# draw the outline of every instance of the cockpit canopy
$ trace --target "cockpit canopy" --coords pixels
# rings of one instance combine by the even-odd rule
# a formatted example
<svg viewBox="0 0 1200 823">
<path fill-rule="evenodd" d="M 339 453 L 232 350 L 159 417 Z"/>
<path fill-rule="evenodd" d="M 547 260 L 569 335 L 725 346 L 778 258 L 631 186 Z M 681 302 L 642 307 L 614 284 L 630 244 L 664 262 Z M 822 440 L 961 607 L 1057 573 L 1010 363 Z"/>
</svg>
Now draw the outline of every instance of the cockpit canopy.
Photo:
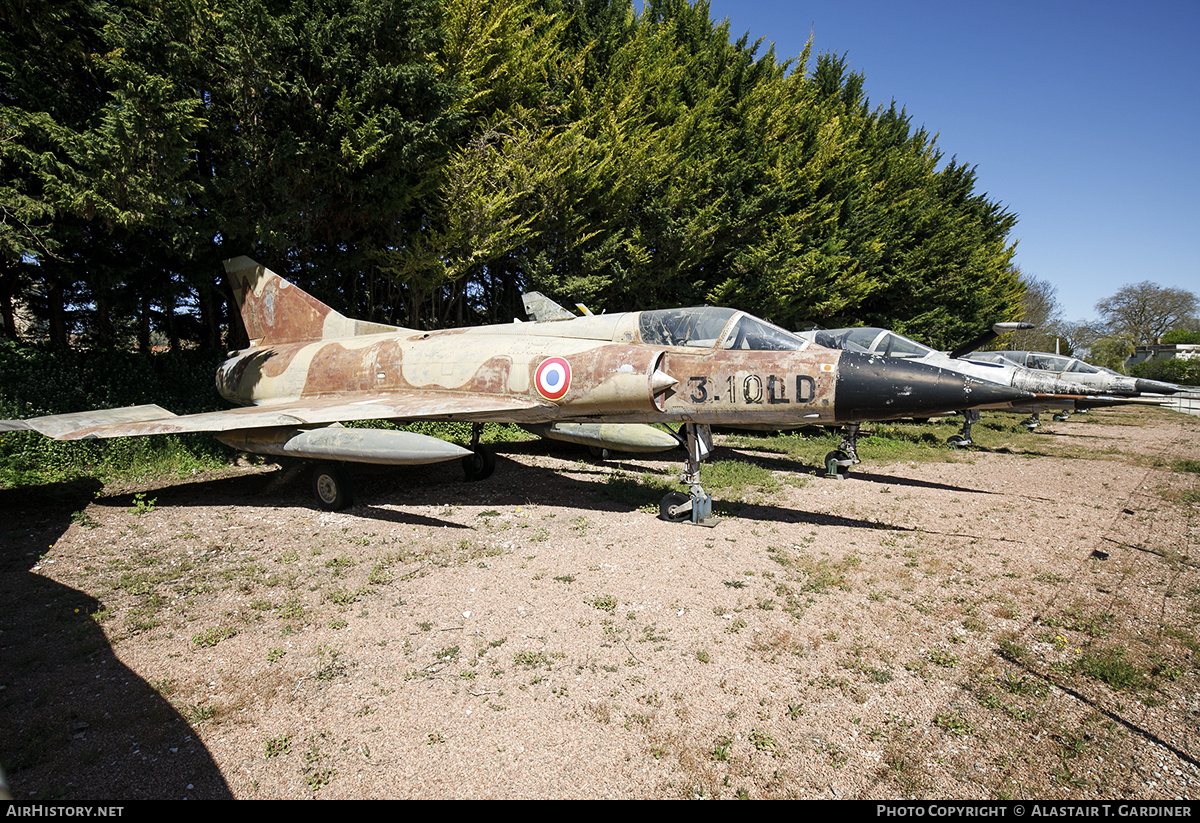
<svg viewBox="0 0 1200 823">
<path fill-rule="evenodd" d="M 705 348 L 719 347 L 731 350 L 786 351 L 801 350 L 810 346 L 809 342 L 781 328 L 748 314 L 730 308 L 710 307 L 695 307 L 640 312 L 639 331 L 643 343 L 678 347 Z"/>
<path fill-rule="evenodd" d="M 809 337 L 817 344 L 825 347 L 892 357 L 920 359 L 932 354 L 933 350 L 917 342 L 886 329 L 871 327 L 860 327 L 843 329 L 821 330 L 805 333 Z"/>
<path fill-rule="evenodd" d="M 1058 373 L 1097 374 L 1101 372 L 1100 368 L 1074 358 L 1042 352 L 1018 351 L 996 351 L 994 352 L 975 352 L 969 355 L 969 359 L 991 362 L 1008 361 L 1029 369 L 1047 371 Z"/>
</svg>

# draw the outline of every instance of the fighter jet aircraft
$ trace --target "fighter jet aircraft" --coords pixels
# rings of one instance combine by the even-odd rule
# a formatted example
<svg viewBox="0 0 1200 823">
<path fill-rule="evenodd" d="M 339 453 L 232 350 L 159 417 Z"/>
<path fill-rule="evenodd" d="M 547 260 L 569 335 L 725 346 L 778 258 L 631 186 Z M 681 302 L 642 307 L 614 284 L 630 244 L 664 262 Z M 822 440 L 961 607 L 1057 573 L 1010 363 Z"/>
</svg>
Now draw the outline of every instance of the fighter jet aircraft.
<svg viewBox="0 0 1200 823">
<path fill-rule="evenodd" d="M 966 356 L 972 360 L 991 363 L 1014 364 L 1039 374 L 1052 375 L 1059 378 L 1088 386 L 1092 394 L 1106 394 L 1131 397 L 1146 393 L 1173 394 L 1183 390 L 1181 386 L 1167 382 L 1131 377 L 1066 356 L 1042 352 L 1022 351 L 975 351 Z"/>
<path fill-rule="evenodd" d="M 921 362 L 821 347 L 748 314 L 728 308 L 702 307 L 587 316 L 550 323 L 520 323 L 431 331 L 386 326 L 347 318 L 247 257 L 225 261 L 251 344 L 218 367 L 217 389 L 239 409 L 179 416 L 155 405 L 57 415 L 0 423 L 0 428 L 33 430 L 64 440 L 204 431 L 240 451 L 320 460 L 312 478 L 318 505 L 329 510 L 349 506 L 353 497 L 342 463 L 421 464 L 462 458 L 469 477 L 482 478 L 494 469 L 494 456 L 477 441 L 483 421 L 554 426 L 653 423 L 677 425 L 677 438 L 687 446 L 686 493 L 671 492 L 661 502 L 660 515 L 669 520 L 711 524 L 711 498 L 700 485 L 700 462 L 711 449 L 711 424 L 797 426 L 901 418 L 1029 399 L 1029 393 Z M 414 432 L 342 427 L 341 422 L 370 419 L 467 421 L 474 424 L 471 449 Z"/>
<path fill-rule="evenodd" d="M 948 353 L 935 350 L 890 330 L 874 327 L 812 330 L 798 333 L 801 337 L 830 348 L 896 357 L 912 362 L 920 362 L 1032 393 L 1036 396 L 1035 403 L 1048 402 L 1063 405 L 1079 397 L 1093 395 L 1095 390 L 1086 385 L 1052 375 L 1042 374 L 1008 362 L 976 359 L 975 354 L 962 356 L 973 348 L 1006 333 L 1034 327 L 1027 323 L 997 323 L 986 333 Z M 830 473 L 834 472 L 833 464 L 846 465 L 858 462 L 855 444 L 858 429 L 848 429 L 838 451 L 826 455 Z M 972 409 L 960 409 L 965 421 L 962 431 L 948 440 L 952 446 L 971 445 L 971 427 L 979 418 L 979 406 Z M 997 410 L 1011 409 L 1012 403 L 993 406 Z"/>
<path fill-rule="evenodd" d="M 1083 411 L 1094 407 L 1127 404 L 1160 405 L 1168 401 L 1161 397 L 1141 397 L 1145 394 L 1168 395 L 1180 392 L 1184 387 L 1165 382 L 1127 376 L 1106 368 L 1093 365 L 1072 357 L 1042 352 L 1019 351 L 972 352 L 969 357 L 981 362 L 1008 364 L 1015 364 L 1038 374 L 1053 376 L 1087 385 L 1094 396 L 1059 405 L 1042 403 L 1036 403 L 1031 406 L 1018 406 L 1013 410 L 1028 411 L 1031 416 L 1022 423 L 1031 429 L 1040 425 L 1040 411 L 1055 411 L 1055 420 L 1064 421 L 1072 411 Z"/>
</svg>

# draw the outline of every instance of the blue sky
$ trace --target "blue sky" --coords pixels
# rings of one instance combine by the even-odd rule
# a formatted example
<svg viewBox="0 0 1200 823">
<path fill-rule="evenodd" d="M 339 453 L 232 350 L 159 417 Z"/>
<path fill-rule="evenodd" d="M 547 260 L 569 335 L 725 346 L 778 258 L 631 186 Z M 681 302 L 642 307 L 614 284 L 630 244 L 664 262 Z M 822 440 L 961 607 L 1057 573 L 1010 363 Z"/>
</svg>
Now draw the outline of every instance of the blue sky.
<svg viewBox="0 0 1200 823">
<path fill-rule="evenodd" d="M 710 0 L 711 17 L 718 22 L 729 18 L 732 40 L 745 33 L 773 44 L 780 59 L 798 56 L 811 34 L 815 53 L 845 54 L 850 68 L 863 74 L 871 106 L 897 101 L 918 125 L 935 134 L 942 154 L 977 168 L 977 190 L 1018 215 L 1016 263 L 1024 272 L 1054 284 L 1067 321 L 1096 317 L 1093 304 L 1127 284 L 1147 280 L 1200 293 L 1200 44 L 1200 0 L 953 2 L 934 0 L 803 3 L 780 0 Z"/>
</svg>

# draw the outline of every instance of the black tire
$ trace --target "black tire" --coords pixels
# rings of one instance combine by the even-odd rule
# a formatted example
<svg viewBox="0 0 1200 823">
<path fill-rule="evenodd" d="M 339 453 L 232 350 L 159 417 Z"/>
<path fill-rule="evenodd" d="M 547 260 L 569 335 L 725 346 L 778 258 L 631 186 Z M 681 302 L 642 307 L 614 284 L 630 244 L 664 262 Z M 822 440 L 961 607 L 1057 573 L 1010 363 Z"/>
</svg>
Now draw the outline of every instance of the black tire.
<svg viewBox="0 0 1200 823">
<path fill-rule="evenodd" d="M 592 457 L 600 461 L 605 461 L 611 458 L 610 450 L 604 447 L 592 446 L 588 446 L 589 452 Z"/>
<path fill-rule="evenodd" d="M 489 449 L 481 445 L 476 447 L 473 454 L 462 458 L 462 464 L 466 481 L 473 482 L 485 480 L 493 474 L 496 464 L 495 454 Z"/>
<path fill-rule="evenodd" d="M 688 501 L 690 495 L 680 492 L 670 492 L 661 499 L 660 506 L 660 519 L 670 522 L 683 522 L 691 517 L 691 512 L 690 510 L 677 514 L 671 514 L 671 509 Z"/>
<path fill-rule="evenodd" d="M 344 509 L 352 505 L 354 501 L 353 490 L 348 473 L 343 467 L 335 463 L 321 463 L 316 466 L 313 473 L 313 489 L 317 504 L 322 509 L 328 511 L 336 511 Z"/>
</svg>

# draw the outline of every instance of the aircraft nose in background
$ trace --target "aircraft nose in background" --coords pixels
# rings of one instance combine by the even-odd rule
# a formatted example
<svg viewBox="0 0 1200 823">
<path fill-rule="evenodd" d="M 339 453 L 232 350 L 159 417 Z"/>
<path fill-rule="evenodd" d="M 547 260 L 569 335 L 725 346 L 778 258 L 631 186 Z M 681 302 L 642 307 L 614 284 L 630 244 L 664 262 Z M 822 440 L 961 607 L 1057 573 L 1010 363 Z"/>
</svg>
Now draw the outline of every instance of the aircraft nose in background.
<svg viewBox="0 0 1200 823">
<path fill-rule="evenodd" d="M 1175 394 L 1183 390 L 1183 387 L 1170 383 L 1142 378 L 1136 378 L 1135 386 L 1137 391 L 1143 393 Z"/>
<path fill-rule="evenodd" d="M 836 420 L 840 422 L 892 419 L 952 412 L 978 406 L 1007 403 L 1032 397 L 1028 392 L 923 363 L 855 352 L 843 351 L 839 360 L 838 375 L 834 398 Z"/>
</svg>

